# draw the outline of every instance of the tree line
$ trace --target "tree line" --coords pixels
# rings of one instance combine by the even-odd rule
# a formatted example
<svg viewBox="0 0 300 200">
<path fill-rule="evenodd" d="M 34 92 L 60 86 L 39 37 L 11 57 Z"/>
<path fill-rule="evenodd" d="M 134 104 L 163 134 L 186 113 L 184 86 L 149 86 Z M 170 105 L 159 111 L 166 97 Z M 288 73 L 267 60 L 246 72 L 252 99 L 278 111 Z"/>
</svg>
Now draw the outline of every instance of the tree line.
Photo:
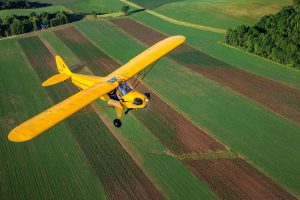
<svg viewBox="0 0 300 200">
<path fill-rule="evenodd" d="M 33 12 L 28 16 L 17 16 L 15 15 L 11 16 L 7 16 L 3 18 L 0 18 L 0 35 L 3 36 L 15 35 L 39 30 L 45 28 L 57 26 L 63 24 L 69 23 L 70 22 L 72 18 L 71 14 L 69 14 L 63 11 L 58 11 L 54 13 L 50 13 L 44 12 L 38 15 L 34 12 Z"/>
<path fill-rule="evenodd" d="M 253 26 L 249 26 L 243 25 L 239 26 L 235 29 L 229 29 L 226 34 L 225 41 L 227 44 L 242 48 L 247 51 L 255 54 L 275 61 L 293 67 L 300 69 L 300 0 L 294 0 L 294 5 L 282 8 L 278 13 L 265 16 L 260 19 L 260 21 Z"/>
<path fill-rule="evenodd" d="M 29 4 L 28 0 L 0 0 L 0 10 L 3 9 L 9 9 L 26 8 L 30 8 L 30 2 Z"/>
</svg>

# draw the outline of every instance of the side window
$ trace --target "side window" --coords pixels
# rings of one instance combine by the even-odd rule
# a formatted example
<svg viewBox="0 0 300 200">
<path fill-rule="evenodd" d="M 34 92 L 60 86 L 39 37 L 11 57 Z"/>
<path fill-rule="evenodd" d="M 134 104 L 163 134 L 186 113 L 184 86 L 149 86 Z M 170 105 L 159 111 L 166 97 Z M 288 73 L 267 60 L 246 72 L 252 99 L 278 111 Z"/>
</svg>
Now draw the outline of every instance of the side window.
<svg viewBox="0 0 300 200">
<path fill-rule="evenodd" d="M 122 94 L 124 96 L 132 90 L 132 88 L 131 88 L 128 86 L 127 86 L 125 82 L 121 82 L 119 85 L 118 90 L 119 88 L 119 90 Z"/>
</svg>

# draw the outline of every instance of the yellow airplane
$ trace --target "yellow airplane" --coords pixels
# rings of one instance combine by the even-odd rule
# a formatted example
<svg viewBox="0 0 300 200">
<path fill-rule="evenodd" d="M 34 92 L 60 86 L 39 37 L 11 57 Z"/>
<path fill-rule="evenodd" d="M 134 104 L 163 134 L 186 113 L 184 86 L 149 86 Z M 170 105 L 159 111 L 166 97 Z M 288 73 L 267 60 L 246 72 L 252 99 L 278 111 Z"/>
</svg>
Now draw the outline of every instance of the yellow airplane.
<svg viewBox="0 0 300 200">
<path fill-rule="evenodd" d="M 62 59 L 58 56 L 56 56 L 56 63 L 59 74 L 53 76 L 41 84 L 44 86 L 50 86 L 66 80 L 70 78 L 73 84 L 82 89 L 83 90 L 57 104 L 32 118 L 24 122 L 12 130 L 8 135 L 8 140 L 15 142 L 22 142 L 30 140 L 41 134 L 48 129 L 72 115 L 84 107 L 90 104 L 99 98 L 115 109 L 117 118 L 113 122 L 116 127 L 121 127 L 121 119 L 124 109 L 127 109 L 126 114 L 132 109 L 138 109 L 145 108 L 150 99 L 150 94 L 147 93 L 143 94 L 133 89 L 126 81 L 142 71 L 148 66 L 152 64 L 175 48 L 182 44 L 185 40 L 185 36 L 172 36 L 157 43 L 134 58 L 124 65 L 105 77 L 98 77 L 72 73 Z"/>
</svg>

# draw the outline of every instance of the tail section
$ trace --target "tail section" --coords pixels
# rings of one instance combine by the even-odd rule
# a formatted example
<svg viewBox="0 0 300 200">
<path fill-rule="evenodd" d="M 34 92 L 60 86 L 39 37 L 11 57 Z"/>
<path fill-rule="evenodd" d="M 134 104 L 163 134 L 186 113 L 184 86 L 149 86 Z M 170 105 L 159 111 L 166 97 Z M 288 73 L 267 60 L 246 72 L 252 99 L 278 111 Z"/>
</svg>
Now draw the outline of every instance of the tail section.
<svg viewBox="0 0 300 200">
<path fill-rule="evenodd" d="M 72 72 L 70 70 L 64 62 L 61 57 L 57 56 L 54 58 L 56 59 L 56 63 L 59 74 L 57 74 L 51 77 L 42 83 L 42 87 L 43 85 L 44 87 L 54 85 L 58 83 L 62 82 L 66 80 L 72 76 Z"/>
<path fill-rule="evenodd" d="M 68 67 L 65 63 L 60 56 L 56 56 L 55 59 L 56 59 L 56 63 L 58 71 L 60 74 L 65 74 L 71 76 L 72 74 L 72 73 Z"/>
</svg>

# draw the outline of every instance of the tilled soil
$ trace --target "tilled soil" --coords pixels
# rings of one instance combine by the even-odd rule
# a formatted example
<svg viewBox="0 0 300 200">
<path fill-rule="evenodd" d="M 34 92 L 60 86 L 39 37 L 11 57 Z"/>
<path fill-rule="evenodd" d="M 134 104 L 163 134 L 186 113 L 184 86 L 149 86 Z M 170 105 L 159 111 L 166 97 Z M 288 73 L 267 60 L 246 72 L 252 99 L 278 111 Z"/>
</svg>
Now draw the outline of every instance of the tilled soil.
<svg viewBox="0 0 300 200">
<path fill-rule="evenodd" d="M 222 199 L 245 199 L 265 200 L 267 199 L 271 200 L 284 199 L 297 199 L 289 193 L 276 183 L 270 179 L 243 160 L 239 158 L 229 159 L 223 158 L 221 159 L 214 159 L 192 160 L 184 160 L 183 162 L 198 178 L 202 180 Z"/>
<path fill-rule="evenodd" d="M 146 112 L 140 111 L 132 111 L 131 113 L 139 120 L 164 144 L 174 153 L 203 152 L 217 152 L 227 150 L 224 146 L 194 124 L 189 120 L 184 117 L 178 112 L 167 104 L 167 103 L 154 93 L 142 83 L 140 83 L 137 89 L 142 92 L 151 92 L 151 105 L 148 107 Z M 76 53 L 75 49 L 81 48 L 82 51 L 86 51 L 89 49 L 93 49 L 93 53 L 99 57 L 95 59 L 90 60 L 83 56 L 77 55 L 84 63 L 93 63 L 93 65 L 88 65 L 88 68 L 96 75 L 102 76 L 115 70 L 120 64 L 107 55 L 102 50 L 98 49 L 83 36 L 79 31 L 74 28 L 69 28 L 57 31 L 56 30 L 56 35 L 61 38 L 72 51 Z M 78 40 L 78 45 L 73 43 L 73 39 L 75 36 Z M 85 43 L 88 47 L 81 45 Z M 69 40 L 69 35 L 73 35 L 71 37 Z M 102 67 L 96 67 L 97 65 Z"/>
<path fill-rule="evenodd" d="M 73 116 L 64 121 L 66 126 L 76 141 L 79 147 L 85 156 L 93 172 L 97 176 L 102 187 L 109 199 L 164 199 L 163 197 L 132 159 L 113 136 L 110 131 L 101 120 L 95 112 L 82 117 L 78 116 Z M 57 71 L 54 57 L 38 37 L 32 37 L 19 40 L 19 43 L 31 65 L 41 80 L 42 81 L 58 72 Z M 69 82 L 65 82 L 61 84 L 47 88 L 47 93 L 54 103 L 62 100 L 79 91 Z"/>
<path fill-rule="evenodd" d="M 180 64 L 201 74 L 245 96 L 257 102 L 276 113 L 293 122 L 300 124 L 300 91 L 296 89 L 280 83 L 254 74 L 229 65 L 187 45 L 185 43 L 167 56 Z M 112 20 L 112 22 L 126 32 L 133 36 L 147 45 L 151 45 L 167 37 L 167 36 L 142 24 L 127 18 L 121 18 L 123 19 Z"/>
</svg>

